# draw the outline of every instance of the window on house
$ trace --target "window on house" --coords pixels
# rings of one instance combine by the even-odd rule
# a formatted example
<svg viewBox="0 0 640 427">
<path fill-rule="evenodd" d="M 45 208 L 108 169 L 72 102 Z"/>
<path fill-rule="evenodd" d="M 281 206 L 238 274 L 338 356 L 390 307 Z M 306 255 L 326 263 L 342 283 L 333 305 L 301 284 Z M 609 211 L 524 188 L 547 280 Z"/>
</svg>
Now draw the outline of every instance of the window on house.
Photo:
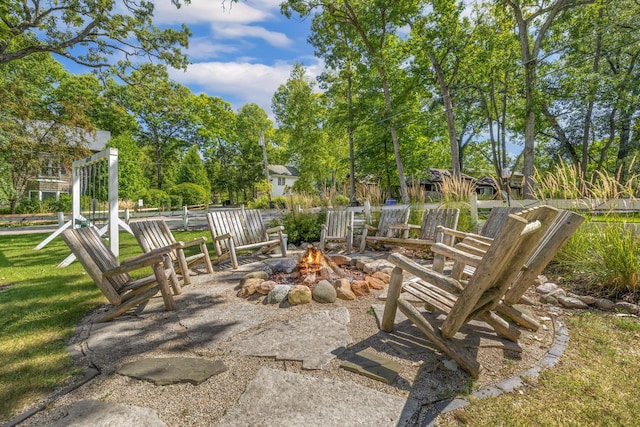
<svg viewBox="0 0 640 427">
<path fill-rule="evenodd" d="M 278 186 L 285 186 L 285 178 L 281 177 L 278 177 Z"/>
</svg>

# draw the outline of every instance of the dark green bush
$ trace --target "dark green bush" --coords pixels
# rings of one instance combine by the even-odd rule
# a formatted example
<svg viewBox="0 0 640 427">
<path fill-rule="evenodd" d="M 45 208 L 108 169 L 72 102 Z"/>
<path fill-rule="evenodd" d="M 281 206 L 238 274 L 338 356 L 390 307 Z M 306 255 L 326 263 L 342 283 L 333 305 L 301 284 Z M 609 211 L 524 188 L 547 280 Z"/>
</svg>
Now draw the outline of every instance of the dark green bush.
<svg viewBox="0 0 640 427">
<path fill-rule="evenodd" d="M 313 243 L 314 242 L 319 241 L 321 228 L 325 221 L 326 217 L 326 212 L 321 212 L 316 214 L 312 213 L 296 214 L 290 213 L 274 221 L 276 225 L 283 225 L 288 238 L 288 242 L 297 245 L 303 242 Z"/>
<path fill-rule="evenodd" d="M 48 199 L 43 202 L 43 210 L 46 212 L 71 212 L 72 208 L 72 199 L 71 195 L 67 194 L 61 194 L 58 200 L 52 199 Z"/>
<path fill-rule="evenodd" d="M 144 203 L 144 207 L 152 207 L 154 208 L 169 207 L 171 203 L 170 197 L 165 191 L 156 189 L 150 189 L 145 191 L 140 194 L 139 199 L 143 199 Z"/>
<path fill-rule="evenodd" d="M 182 183 L 172 187 L 169 193 L 173 196 L 180 196 L 182 199 L 182 204 L 187 205 L 191 205 L 208 204 L 210 200 L 210 193 L 203 186 L 192 183 Z"/>
<path fill-rule="evenodd" d="M 37 199 L 33 199 L 23 198 L 16 207 L 16 213 L 21 214 L 25 214 L 42 213 L 42 208 L 41 203 Z"/>
</svg>

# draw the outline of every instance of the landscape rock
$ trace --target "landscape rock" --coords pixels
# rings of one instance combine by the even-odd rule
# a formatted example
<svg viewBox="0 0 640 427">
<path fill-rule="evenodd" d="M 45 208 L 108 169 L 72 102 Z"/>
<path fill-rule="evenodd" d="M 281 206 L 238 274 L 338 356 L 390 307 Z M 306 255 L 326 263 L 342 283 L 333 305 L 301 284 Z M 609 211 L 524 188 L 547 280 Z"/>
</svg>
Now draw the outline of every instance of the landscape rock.
<svg viewBox="0 0 640 427">
<path fill-rule="evenodd" d="M 265 271 L 261 270 L 260 271 L 256 271 L 248 273 L 241 278 L 240 282 L 240 286 L 242 287 L 248 279 L 254 279 L 256 278 L 265 280 L 269 278 L 269 273 Z"/>
<path fill-rule="evenodd" d="M 351 289 L 353 293 L 357 296 L 362 296 L 369 295 L 370 293 L 370 289 L 366 281 L 362 280 L 356 280 L 351 283 Z"/>
<path fill-rule="evenodd" d="M 585 295 L 578 295 L 576 297 L 586 304 L 591 305 L 595 304 L 596 298 L 596 297 Z"/>
<path fill-rule="evenodd" d="M 317 283 L 312 292 L 312 298 L 316 301 L 322 303 L 332 303 L 336 302 L 337 294 L 336 290 L 331 283 L 326 280 L 322 280 Z"/>
<path fill-rule="evenodd" d="M 594 305 L 598 308 L 602 310 L 613 310 L 614 306 L 614 302 L 610 300 L 605 298 L 596 298 L 594 302 Z"/>
<path fill-rule="evenodd" d="M 378 271 L 374 273 L 373 272 L 372 276 L 383 281 L 384 284 L 389 284 L 390 280 L 390 274 L 387 273 L 382 271 Z"/>
<path fill-rule="evenodd" d="M 385 288 L 386 284 L 382 280 L 377 278 L 373 276 L 365 276 L 365 280 L 370 289 L 381 290 Z"/>
<path fill-rule="evenodd" d="M 237 294 L 237 296 L 243 298 L 247 298 L 257 292 L 257 287 L 265 280 L 261 278 L 247 278 L 243 279 L 242 286 L 240 290 Z"/>
<path fill-rule="evenodd" d="M 574 297 L 562 296 L 558 296 L 557 299 L 558 301 L 563 307 L 573 309 L 584 309 L 589 308 L 587 307 L 589 306 L 579 299 Z"/>
<path fill-rule="evenodd" d="M 545 295 L 541 295 L 539 299 L 541 303 L 553 305 L 558 305 L 559 302 L 558 301 L 555 297 L 547 294 L 543 294 Z"/>
<path fill-rule="evenodd" d="M 544 294 L 549 294 L 559 289 L 558 285 L 554 283 L 550 282 L 546 282 L 536 287 L 536 291 L 539 293 Z"/>
<path fill-rule="evenodd" d="M 265 295 L 272 291 L 277 284 L 277 282 L 270 280 L 265 280 L 257 285 L 256 290 L 259 293 Z"/>
<path fill-rule="evenodd" d="M 614 310 L 625 313 L 637 315 L 640 314 L 640 306 L 628 302 L 622 301 L 614 303 Z"/>
<path fill-rule="evenodd" d="M 302 285 L 296 285 L 291 288 L 288 293 L 288 302 L 292 305 L 298 305 L 310 303 L 312 299 L 312 293 L 309 287 Z"/>
<path fill-rule="evenodd" d="M 560 288 L 557 289 L 547 294 L 547 295 L 555 297 L 557 299 L 560 297 L 567 297 L 566 291 Z"/>
<path fill-rule="evenodd" d="M 331 256 L 332 261 L 339 266 L 350 265 L 352 258 L 344 255 L 337 254 L 339 255 L 335 255 Z"/>
<path fill-rule="evenodd" d="M 277 284 L 267 295 L 266 302 L 270 304 L 278 304 L 287 299 L 288 294 L 292 286 L 281 284 Z"/>
<path fill-rule="evenodd" d="M 356 299 L 356 296 L 351 289 L 351 285 L 348 279 L 338 279 L 332 284 L 336 291 L 337 298 L 344 300 L 352 300 Z"/>
</svg>

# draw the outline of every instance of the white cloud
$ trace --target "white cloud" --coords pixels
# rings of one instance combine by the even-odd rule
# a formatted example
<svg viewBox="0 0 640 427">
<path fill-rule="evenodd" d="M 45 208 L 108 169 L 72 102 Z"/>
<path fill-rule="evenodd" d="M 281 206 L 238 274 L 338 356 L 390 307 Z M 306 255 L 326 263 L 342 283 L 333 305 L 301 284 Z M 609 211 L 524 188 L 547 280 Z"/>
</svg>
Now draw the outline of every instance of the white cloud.
<svg viewBox="0 0 640 427">
<path fill-rule="evenodd" d="M 217 96 L 231 103 L 235 110 L 248 103 L 256 103 L 272 118 L 271 103 L 273 95 L 279 86 L 286 83 L 291 71 L 293 63 L 279 62 L 273 65 L 257 64 L 246 62 L 203 62 L 190 65 L 186 71 L 172 70 L 170 76 L 174 80 L 185 85 L 197 85 L 206 93 L 212 96 Z M 315 78 L 317 71 L 323 69 L 316 59 L 314 64 L 308 67 L 308 74 L 311 78 Z"/>
<path fill-rule="evenodd" d="M 213 43 L 209 37 L 192 37 L 189 41 L 189 47 L 186 52 L 190 60 L 198 60 L 214 58 L 222 54 L 227 54 L 236 52 L 237 48 L 229 45 Z"/>
<path fill-rule="evenodd" d="M 219 38 L 232 39 L 237 39 L 245 37 L 250 37 L 263 39 L 273 46 L 280 47 L 286 47 L 292 45 L 292 40 L 283 33 L 270 31 L 262 27 L 245 25 L 226 25 L 212 24 L 212 30 L 215 36 Z"/>
<path fill-rule="evenodd" d="M 158 25 L 190 24 L 213 23 L 227 22 L 244 23 L 244 24 L 265 21 L 279 12 L 277 5 L 272 2 L 258 1 L 253 1 L 249 4 L 245 2 L 236 3 L 207 0 L 193 0 L 189 5 L 183 5 L 179 10 L 168 1 L 156 3 L 154 11 L 154 23 Z"/>
</svg>

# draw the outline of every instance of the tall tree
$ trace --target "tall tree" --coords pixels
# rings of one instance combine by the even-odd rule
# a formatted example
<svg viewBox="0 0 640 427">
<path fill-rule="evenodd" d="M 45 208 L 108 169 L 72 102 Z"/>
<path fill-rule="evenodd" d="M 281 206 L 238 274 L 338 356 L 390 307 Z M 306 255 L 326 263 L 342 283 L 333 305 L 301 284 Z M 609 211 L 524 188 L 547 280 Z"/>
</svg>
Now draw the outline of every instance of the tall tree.
<svg viewBox="0 0 640 427">
<path fill-rule="evenodd" d="M 176 184 L 185 183 L 189 183 L 198 184 L 210 192 L 211 186 L 207 176 L 206 170 L 197 145 L 193 145 L 188 149 L 183 158 L 178 169 L 176 180 Z"/>
<path fill-rule="evenodd" d="M 524 198 L 533 198 L 533 182 L 536 115 L 538 111 L 538 67 L 541 60 L 540 55 L 543 48 L 543 42 L 553 22 L 561 13 L 584 4 L 590 3 L 594 0 L 555 0 L 542 2 L 525 0 L 521 1 L 511 0 L 505 0 L 505 4 L 511 8 L 514 15 L 521 52 L 525 78 L 524 92 L 525 98 L 525 127 L 524 131 L 523 172 L 524 176 L 523 193 Z"/>
<path fill-rule="evenodd" d="M 271 151 L 271 145 L 269 142 L 273 133 L 273 124 L 264 110 L 254 103 L 243 105 L 236 114 L 236 135 L 240 159 L 238 163 L 238 173 L 240 181 L 240 186 L 244 194 L 246 200 L 249 196 L 246 191 L 249 191 L 252 198 L 256 196 L 256 185 L 265 179 L 263 152 L 260 141 L 266 145 L 265 149 L 267 152 Z M 267 162 L 269 159 L 267 153 Z"/>
<path fill-rule="evenodd" d="M 130 74 L 129 83 L 124 92 L 123 101 L 130 111 L 136 115 L 139 127 L 137 138 L 140 144 L 151 149 L 156 172 L 155 181 L 158 189 L 163 189 L 165 182 L 165 176 L 163 172 L 166 167 L 177 167 L 180 154 L 188 148 L 191 139 L 195 133 L 195 126 L 190 109 L 189 99 L 192 95 L 191 91 L 186 87 L 171 81 L 164 66 L 158 65 L 145 64 Z"/>
<path fill-rule="evenodd" d="M 189 29 L 184 25 L 179 29 L 160 29 L 153 25 L 154 4 L 148 1 L 136 2 L 124 0 L 83 1 L 73 0 L 44 1 L 36 0 L 22 1 L 10 0 L 0 8 L 0 64 L 21 59 L 33 54 L 42 53 L 52 53 L 90 67 L 102 67 L 110 65 L 115 53 L 122 58 L 119 62 L 120 67 L 130 65 L 134 57 L 145 57 L 148 61 L 161 60 L 176 68 L 186 68 L 188 61 L 186 55 L 179 50 L 188 46 Z M 171 0 L 177 7 L 181 7 L 181 0 Z"/>
<path fill-rule="evenodd" d="M 304 17 L 308 16 L 316 9 L 320 9 L 320 13 L 313 19 L 323 19 L 338 26 L 344 26 L 352 30 L 358 37 L 358 45 L 353 47 L 361 47 L 364 54 L 363 59 L 367 61 L 368 65 L 379 74 L 385 108 L 384 119 L 387 124 L 391 138 L 399 181 L 401 196 L 403 203 L 409 203 L 407 188 L 396 121 L 397 112 L 392 89 L 392 69 L 400 69 L 401 62 L 394 52 L 398 52 L 398 46 L 401 42 L 397 34 L 404 18 L 419 13 L 419 2 L 415 0 L 383 0 L 375 2 L 354 1 L 350 0 L 330 1 L 289 0 L 281 5 L 282 12 L 287 16 L 291 16 L 294 11 Z"/>
</svg>

